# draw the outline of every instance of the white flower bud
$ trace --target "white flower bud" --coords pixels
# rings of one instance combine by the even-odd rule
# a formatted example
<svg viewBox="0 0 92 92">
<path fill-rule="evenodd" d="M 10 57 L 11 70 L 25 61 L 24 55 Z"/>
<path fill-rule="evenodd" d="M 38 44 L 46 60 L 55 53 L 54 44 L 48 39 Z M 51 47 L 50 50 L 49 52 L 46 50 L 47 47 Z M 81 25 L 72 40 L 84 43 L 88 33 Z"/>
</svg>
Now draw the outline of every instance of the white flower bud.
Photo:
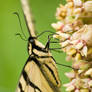
<svg viewBox="0 0 92 92">
<path fill-rule="evenodd" d="M 84 8 L 86 12 L 92 12 L 92 1 L 88 1 L 84 3 Z"/>
<path fill-rule="evenodd" d="M 69 92 L 74 90 L 76 88 L 72 85 L 70 85 L 66 90 L 66 91 L 70 91 Z"/>
<path fill-rule="evenodd" d="M 70 41 L 69 40 L 65 40 L 67 41 L 61 43 L 61 46 L 64 47 L 68 45 Z"/>
<path fill-rule="evenodd" d="M 75 77 L 75 73 L 71 72 L 67 73 L 64 74 L 69 78 L 74 78 Z"/>
<path fill-rule="evenodd" d="M 69 42 L 72 44 L 75 44 L 79 41 L 77 40 L 73 40 Z"/>
<path fill-rule="evenodd" d="M 73 0 L 74 3 L 74 6 L 78 7 L 76 6 L 82 6 L 82 1 L 80 0 Z"/>
<path fill-rule="evenodd" d="M 92 86 L 92 81 L 91 79 L 88 83 L 91 88 Z"/>
<path fill-rule="evenodd" d="M 81 42 L 80 41 L 77 45 L 76 44 L 74 48 L 79 49 L 81 49 L 83 47 L 83 43 Z"/>
<path fill-rule="evenodd" d="M 84 74 L 87 75 L 92 75 L 92 68 L 91 68 Z"/>
<path fill-rule="evenodd" d="M 80 74 L 85 70 L 78 70 L 78 74 Z"/>
<path fill-rule="evenodd" d="M 82 55 L 87 57 L 87 53 L 88 49 L 87 51 L 87 46 L 84 46 L 81 52 Z"/>
<path fill-rule="evenodd" d="M 77 39 L 82 40 L 84 40 L 87 44 L 88 46 L 92 46 L 92 39 L 91 41 L 92 37 L 92 25 L 84 25 L 83 27 L 72 35 L 71 40 L 79 40 Z"/>
<path fill-rule="evenodd" d="M 76 89 L 75 92 L 80 92 L 80 90 L 78 89 Z"/>
<path fill-rule="evenodd" d="M 68 25 L 65 25 L 63 29 L 64 32 L 69 32 L 73 31 L 73 30 L 72 26 Z"/>
<path fill-rule="evenodd" d="M 62 38 L 66 38 L 66 39 L 70 37 L 70 35 L 65 33 L 61 33 L 60 31 L 56 33 L 59 34 Z"/>
<path fill-rule="evenodd" d="M 51 24 L 52 27 L 57 30 L 61 29 L 63 27 L 63 23 L 59 21 L 59 22 Z"/>
</svg>

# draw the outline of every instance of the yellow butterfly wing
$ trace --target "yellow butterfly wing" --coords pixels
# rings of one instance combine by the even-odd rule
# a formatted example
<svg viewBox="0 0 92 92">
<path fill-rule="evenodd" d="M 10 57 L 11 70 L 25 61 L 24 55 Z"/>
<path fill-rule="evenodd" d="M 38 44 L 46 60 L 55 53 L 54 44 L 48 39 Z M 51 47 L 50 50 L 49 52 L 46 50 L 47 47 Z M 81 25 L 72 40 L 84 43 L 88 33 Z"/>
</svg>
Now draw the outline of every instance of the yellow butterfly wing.
<svg viewBox="0 0 92 92">
<path fill-rule="evenodd" d="M 41 68 L 39 63 L 35 61 L 36 60 L 32 58 L 34 58 L 33 55 L 31 59 L 29 56 L 30 60 L 29 58 L 27 62 L 25 65 L 19 80 L 19 82 L 16 92 L 60 92 L 60 91 L 59 87 L 58 90 L 56 86 L 56 88 L 54 87 L 55 88 L 51 87 L 50 82 L 49 84 L 46 78 L 42 72 Z"/>
</svg>

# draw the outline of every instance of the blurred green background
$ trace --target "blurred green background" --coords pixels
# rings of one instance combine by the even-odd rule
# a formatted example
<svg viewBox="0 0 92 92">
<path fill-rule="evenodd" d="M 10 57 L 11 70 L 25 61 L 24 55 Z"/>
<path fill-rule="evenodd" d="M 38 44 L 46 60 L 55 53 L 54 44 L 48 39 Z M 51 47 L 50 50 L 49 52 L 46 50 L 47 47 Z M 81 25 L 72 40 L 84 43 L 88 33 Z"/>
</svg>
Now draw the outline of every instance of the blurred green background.
<svg viewBox="0 0 92 92">
<path fill-rule="evenodd" d="M 19 13 L 22 24 L 23 29 L 26 36 L 29 37 L 26 25 L 25 24 L 25 23 L 22 11 L 21 6 L 20 0 L 0 0 L 0 92 L 15 92 L 15 91 L 18 81 L 21 71 L 28 57 L 27 48 L 27 42 L 23 41 L 20 37 L 14 35 L 17 33 L 21 33 L 21 31 L 18 19 L 13 13 L 13 12 L 17 12 Z M 32 13 L 33 11 L 34 18 L 36 22 L 36 26 L 37 34 L 41 33 L 41 32 L 46 30 L 50 30 L 54 32 L 53 28 L 51 27 L 51 23 L 56 22 L 55 16 L 56 8 L 56 6 L 57 8 L 62 1 L 63 5 L 65 2 L 65 0 L 30 0 L 30 4 L 32 8 Z M 66 72 L 70 70 L 69 68 L 56 65 L 58 66 L 58 68 L 59 72 L 61 81 L 62 81 L 62 84 L 67 82 L 68 81 L 65 75 L 64 76 L 64 72 Z M 53 56 L 57 62 L 65 64 L 65 54 L 63 53 L 57 53 L 53 51 L 52 50 Z M 45 34 L 38 39 L 44 44 L 46 43 L 47 39 L 47 37 L 49 33 L 47 33 Z M 62 86 L 62 92 L 65 92 L 65 90 Z"/>
</svg>

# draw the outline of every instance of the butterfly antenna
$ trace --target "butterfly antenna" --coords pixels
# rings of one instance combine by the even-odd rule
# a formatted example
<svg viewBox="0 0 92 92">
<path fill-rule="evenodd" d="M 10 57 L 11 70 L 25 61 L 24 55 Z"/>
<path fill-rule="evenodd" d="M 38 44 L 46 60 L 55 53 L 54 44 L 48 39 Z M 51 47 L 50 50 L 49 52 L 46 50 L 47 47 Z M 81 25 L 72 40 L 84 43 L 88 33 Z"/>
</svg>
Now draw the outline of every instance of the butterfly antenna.
<svg viewBox="0 0 92 92">
<path fill-rule="evenodd" d="M 24 39 L 20 33 L 18 33 L 14 35 L 19 36 L 20 36 L 21 39 L 25 41 L 28 41 Z"/>
<path fill-rule="evenodd" d="M 26 35 L 24 33 L 21 23 L 20 17 L 18 13 L 16 12 L 12 13 L 15 14 L 18 18 L 21 30 L 23 35 L 24 35 L 25 39 L 26 39 L 27 39 Z M 18 35 L 23 39 L 24 39 L 21 35 L 21 34 L 18 33 L 17 35 Z"/>
</svg>

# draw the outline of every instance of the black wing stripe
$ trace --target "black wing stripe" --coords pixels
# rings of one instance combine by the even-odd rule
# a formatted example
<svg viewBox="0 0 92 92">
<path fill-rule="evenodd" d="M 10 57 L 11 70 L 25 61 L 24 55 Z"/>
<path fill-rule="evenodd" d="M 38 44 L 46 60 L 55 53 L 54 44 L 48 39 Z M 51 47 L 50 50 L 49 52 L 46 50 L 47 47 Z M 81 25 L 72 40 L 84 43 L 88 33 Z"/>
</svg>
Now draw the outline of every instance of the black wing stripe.
<svg viewBox="0 0 92 92">
<path fill-rule="evenodd" d="M 28 80 L 29 82 L 28 77 L 28 76 L 26 72 L 23 70 L 22 74 L 23 74 L 24 79 L 28 85 Z"/>
<path fill-rule="evenodd" d="M 27 71 L 23 71 L 23 76 L 27 84 L 28 85 L 29 85 L 35 89 L 40 90 L 38 91 L 42 92 L 39 87 L 38 87 L 33 83 L 31 82 L 26 72 Z"/>
<path fill-rule="evenodd" d="M 38 60 L 34 57 L 29 57 L 30 60 L 32 61 L 33 60 L 40 68 L 41 66 L 41 65 Z"/>
<path fill-rule="evenodd" d="M 32 45 L 33 49 L 38 49 L 36 50 L 41 51 L 47 53 L 49 52 L 44 48 L 42 48 L 36 45 L 36 43 L 33 43 Z"/>
<path fill-rule="evenodd" d="M 20 92 L 24 92 L 22 88 L 22 86 L 20 82 L 19 83 Z"/>
<path fill-rule="evenodd" d="M 25 65 L 24 66 L 22 73 L 24 72 L 24 69 L 28 62 L 31 62 L 33 60 L 39 67 L 40 69 L 41 65 L 39 62 L 34 56 L 30 55 Z M 24 75 L 26 78 L 25 72 Z"/>
<path fill-rule="evenodd" d="M 29 83 L 31 87 L 33 87 L 35 89 L 40 90 L 38 91 L 43 92 L 38 88 L 40 87 L 38 87 L 33 83 L 30 81 Z"/>
<path fill-rule="evenodd" d="M 58 84 L 58 82 L 52 69 L 46 64 L 45 65 L 49 70 L 53 76 L 57 84 Z"/>
</svg>

